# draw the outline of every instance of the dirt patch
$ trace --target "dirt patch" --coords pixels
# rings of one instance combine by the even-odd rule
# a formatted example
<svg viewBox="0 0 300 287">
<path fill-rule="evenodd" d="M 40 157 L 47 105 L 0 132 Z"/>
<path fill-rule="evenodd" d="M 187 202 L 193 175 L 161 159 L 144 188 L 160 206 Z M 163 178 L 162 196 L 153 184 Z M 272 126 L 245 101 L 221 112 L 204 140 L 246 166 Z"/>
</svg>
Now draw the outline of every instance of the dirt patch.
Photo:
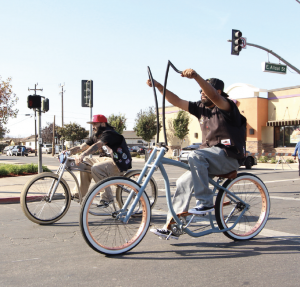
<svg viewBox="0 0 300 287">
<path fill-rule="evenodd" d="M 34 175 L 38 173 L 24 173 L 22 174 L 17 175 L 15 174 L 9 174 L 4 176 L 0 175 L 0 178 L 13 177 L 25 176 L 30 175 Z"/>
</svg>

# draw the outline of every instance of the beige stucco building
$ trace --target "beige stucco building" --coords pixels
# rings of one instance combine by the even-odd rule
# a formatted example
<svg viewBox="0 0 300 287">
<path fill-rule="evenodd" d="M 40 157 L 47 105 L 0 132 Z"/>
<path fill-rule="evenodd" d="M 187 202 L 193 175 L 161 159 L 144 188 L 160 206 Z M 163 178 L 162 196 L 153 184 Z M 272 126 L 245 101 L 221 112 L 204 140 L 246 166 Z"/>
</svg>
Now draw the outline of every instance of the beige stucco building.
<svg viewBox="0 0 300 287">
<path fill-rule="evenodd" d="M 228 87 L 225 91 L 229 95 L 231 99 L 235 101 L 240 111 L 247 119 L 247 128 L 246 149 L 251 152 L 256 153 L 267 152 L 265 153 L 274 152 L 289 153 L 293 152 L 296 144 L 300 139 L 300 86 L 282 88 L 271 90 L 260 89 L 248 84 L 237 83 Z M 189 115 L 190 119 L 189 133 L 185 138 L 182 143 L 178 138 L 174 136 L 174 131 L 172 127 L 172 122 L 180 109 L 173 106 L 166 106 L 166 123 L 168 144 L 171 153 L 173 149 L 177 149 L 196 143 L 201 143 L 202 141 L 200 126 L 196 117 Z M 159 137 L 160 142 L 164 141 L 163 131 L 161 131 Z M 160 107 L 159 111 L 161 115 L 162 110 Z"/>
</svg>

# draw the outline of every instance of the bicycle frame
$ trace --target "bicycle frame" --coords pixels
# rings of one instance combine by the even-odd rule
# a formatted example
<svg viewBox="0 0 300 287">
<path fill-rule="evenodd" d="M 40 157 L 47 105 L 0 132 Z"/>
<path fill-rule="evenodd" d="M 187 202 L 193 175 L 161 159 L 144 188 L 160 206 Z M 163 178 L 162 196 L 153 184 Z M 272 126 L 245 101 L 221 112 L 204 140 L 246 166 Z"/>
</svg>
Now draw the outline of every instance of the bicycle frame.
<svg viewBox="0 0 300 287">
<path fill-rule="evenodd" d="M 213 233 L 223 232 L 228 231 L 234 228 L 239 221 L 243 215 L 248 209 L 250 205 L 244 202 L 241 198 L 219 184 L 220 178 L 216 181 L 210 178 L 209 179 L 209 183 L 214 186 L 213 192 L 215 197 L 217 194 L 217 190 L 222 189 L 227 192 L 227 196 L 233 201 L 238 202 L 242 202 L 246 206 L 234 223 L 230 228 L 223 229 L 221 230 L 217 227 L 215 227 L 212 214 L 209 211 L 209 218 L 211 229 L 204 231 L 196 233 L 191 231 L 187 226 L 185 227 L 180 220 L 176 214 L 173 208 L 170 187 L 168 176 L 165 169 L 163 165 L 165 164 L 175 166 L 182 168 L 186 170 L 190 170 L 189 165 L 181 162 L 170 159 L 164 158 L 167 149 L 165 147 L 159 148 L 155 147 L 153 151 L 145 165 L 138 180 L 139 183 L 146 173 L 147 175 L 137 195 L 133 191 L 129 195 L 124 205 L 120 211 L 120 215 L 119 219 L 124 222 L 127 223 L 130 217 L 144 190 L 155 170 L 159 168 L 164 179 L 166 191 L 166 196 L 168 208 L 172 215 L 180 230 L 182 230 L 189 235 L 194 237 L 198 237 Z M 130 201 L 135 195 L 136 197 L 130 207 L 128 212 L 126 212 Z M 159 154 L 153 163 L 152 162 L 157 153 Z M 126 217 L 121 216 L 126 214 Z M 148 169 L 151 170 L 147 173 Z"/>
<path fill-rule="evenodd" d="M 69 172 L 74 180 L 76 185 L 79 196 L 79 202 L 83 201 L 82 200 L 82 197 L 80 192 L 79 191 L 79 183 L 76 176 L 75 175 L 72 171 L 72 170 L 76 171 L 89 172 L 90 174 L 90 171 L 81 169 L 80 167 L 74 166 L 68 167 L 67 164 L 70 159 L 67 155 L 63 155 L 63 159 L 60 159 L 60 165 L 55 173 L 60 176 L 59 177 L 55 185 L 54 185 L 55 180 L 53 180 L 53 181 L 48 192 L 49 201 L 50 203 L 55 193 L 61 179 L 65 171 Z"/>
</svg>

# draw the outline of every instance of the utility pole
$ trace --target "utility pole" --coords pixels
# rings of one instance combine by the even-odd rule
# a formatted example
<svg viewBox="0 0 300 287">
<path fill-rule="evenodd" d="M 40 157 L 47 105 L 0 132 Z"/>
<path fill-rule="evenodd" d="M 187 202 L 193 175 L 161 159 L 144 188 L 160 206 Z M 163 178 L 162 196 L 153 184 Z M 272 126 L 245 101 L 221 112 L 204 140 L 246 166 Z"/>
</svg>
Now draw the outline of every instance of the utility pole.
<svg viewBox="0 0 300 287">
<path fill-rule="evenodd" d="M 248 43 L 247 41 L 246 46 L 252 46 L 263 50 L 266 51 L 274 56 L 284 63 L 299 74 L 300 74 L 300 70 L 295 67 L 280 56 L 277 54 L 273 52 L 273 51 L 261 46 L 254 44 Z M 227 40 L 228 42 L 232 42 L 232 40 Z"/>
<path fill-rule="evenodd" d="M 55 154 L 55 116 L 54 114 L 53 129 L 53 133 L 52 148 L 52 156 L 56 155 Z"/>
<path fill-rule="evenodd" d="M 39 143 L 38 160 L 38 173 L 41 173 L 42 171 L 42 161 L 41 144 L 42 144 L 41 140 L 41 111 L 42 110 L 38 109 L 38 129 Z M 37 138 L 36 121 L 36 109 L 34 109 L 35 113 L 35 156 L 37 156 Z M 28 91 L 33 90 L 34 90 L 34 95 L 36 95 L 36 91 L 43 91 L 43 89 L 37 89 L 38 82 L 36 85 L 35 83 L 35 88 L 33 89 L 28 88 Z"/>
<path fill-rule="evenodd" d="M 63 113 L 63 96 L 64 92 L 66 92 L 64 89 L 64 87 L 65 83 L 61 84 L 59 84 L 59 87 L 61 87 L 61 92 L 58 94 L 61 94 L 62 98 L 62 129 L 64 124 Z M 64 150 L 64 141 L 62 138 L 62 150 Z"/>
<path fill-rule="evenodd" d="M 37 156 L 37 138 L 36 140 L 37 136 L 36 123 L 36 109 L 34 109 L 35 115 L 34 113 L 35 127 L 35 156 Z M 33 90 L 34 90 L 34 95 L 36 95 L 36 91 L 43 91 L 43 89 L 37 89 L 38 82 L 36 85 L 35 83 L 35 88 L 33 89 L 28 88 L 28 91 Z"/>
</svg>

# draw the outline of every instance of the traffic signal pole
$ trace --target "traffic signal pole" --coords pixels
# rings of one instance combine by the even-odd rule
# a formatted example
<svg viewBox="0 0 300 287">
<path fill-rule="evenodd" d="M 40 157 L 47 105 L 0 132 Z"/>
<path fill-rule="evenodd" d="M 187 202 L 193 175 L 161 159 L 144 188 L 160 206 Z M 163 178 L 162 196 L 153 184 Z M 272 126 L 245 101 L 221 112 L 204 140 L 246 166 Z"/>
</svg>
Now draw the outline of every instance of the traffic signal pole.
<svg viewBox="0 0 300 287">
<path fill-rule="evenodd" d="M 273 51 L 261 46 L 254 44 L 248 43 L 247 41 L 246 46 L 252 46 L 263 50 L 266 51 L 274 56 L 284 63 L 299 74 L 300 74 L 300 70 L 298 69 L 294 66 L 288 62 L 280 56 L 274 52 Z M 227 40 L 228 42 L 232 42 L 232 40 Z"/>
</svg>

